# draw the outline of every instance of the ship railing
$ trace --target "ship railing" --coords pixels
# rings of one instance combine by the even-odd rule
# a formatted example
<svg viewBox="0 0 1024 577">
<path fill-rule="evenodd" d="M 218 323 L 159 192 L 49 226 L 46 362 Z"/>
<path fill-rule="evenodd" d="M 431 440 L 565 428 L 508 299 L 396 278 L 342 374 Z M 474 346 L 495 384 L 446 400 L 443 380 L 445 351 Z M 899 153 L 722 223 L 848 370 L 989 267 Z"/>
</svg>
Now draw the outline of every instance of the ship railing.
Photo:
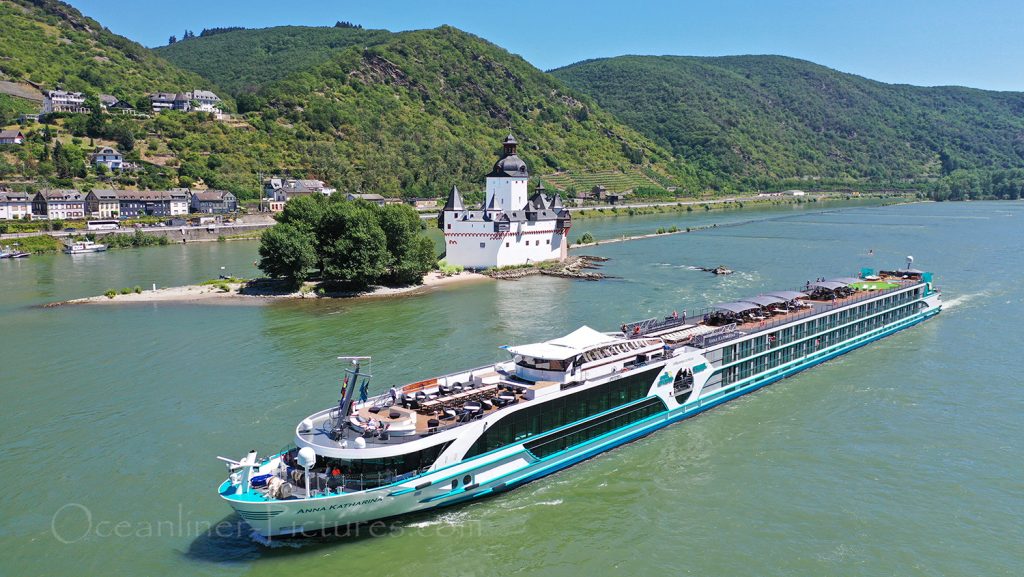
<svg viewBox="0 0 1024 577">
<path fill-rule="evenodd" d="M 426 469 L 418 469 L 400 474 L 391 471 L 387 471 L 375 474 L 345 474 L 338 476 L 331 475 L 325 470 L 310 471 L 310 498 L 323 497 L 347 493 L 351 493 L 375 488 L 399 482 L 426 472 Z M 302 470 L 294 467 L 287 467 L 275 471 L 274 475 L 300 489 L 304 489 L 305 484 Z"/>
<path fill-rule="evenodd" d="M 913 285 L 902 285 L 898 287 L 871 291 L 858 291 L 847 297 L 830 301 L 811 301 L 812 306 L 799 311 L 769 318 L 750 327 L 745 327 L 738 329 L 742 332 L 749 335 L 769 331 L 778 327 L 791 324 L 795 321 L 822 314 L 846 307 L 852 304 L 872 299 L 879 296 L 903 290 Z M 857 320 L 870 313 L 851 316 L 850 321 Z"/>
</svg>

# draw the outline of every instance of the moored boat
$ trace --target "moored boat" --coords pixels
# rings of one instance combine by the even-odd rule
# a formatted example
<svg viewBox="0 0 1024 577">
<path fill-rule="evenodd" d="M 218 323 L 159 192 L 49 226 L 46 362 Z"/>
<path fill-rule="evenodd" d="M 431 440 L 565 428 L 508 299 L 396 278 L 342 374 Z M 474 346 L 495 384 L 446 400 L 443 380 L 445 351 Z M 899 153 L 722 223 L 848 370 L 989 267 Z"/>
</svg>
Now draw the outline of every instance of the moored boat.
<svg viewBox="0 0 1024 577">
<path fill-rule="evenodd" d="M 66 254 L 78 254 L 102 252 L 107 250 L 107 246 L 102 244 L 97 243 L 90 241 L 76 241 L 66 247 L 63 251 Z"/>
<path fill-rule="evenodd" d="M 269 536 L 314 532 L 451 505 L 509 490 L 564 468 L 923 321 L 941 312 L 940 293 L 933 287 L 932 274 L 908 267 L 880 272 L 864 269 L 858 277 L 820 278 L 795 290 L 775 291 L 698 310 L 622 324 L 620 331 L 602 332 L 584 326 L 561 338 L 506 348 L 508 360 L 390 388 L 387 393 L 369 396 L 370 375 L 363 371 L 366 357 L 353 357 L 337 404 L 306 417 L 294 430 L 294 447 L 260 460 L 255 450 L 239 461 L 225 459 L 231 472 L 217 491 L 258 534 Z"/>
</svg>

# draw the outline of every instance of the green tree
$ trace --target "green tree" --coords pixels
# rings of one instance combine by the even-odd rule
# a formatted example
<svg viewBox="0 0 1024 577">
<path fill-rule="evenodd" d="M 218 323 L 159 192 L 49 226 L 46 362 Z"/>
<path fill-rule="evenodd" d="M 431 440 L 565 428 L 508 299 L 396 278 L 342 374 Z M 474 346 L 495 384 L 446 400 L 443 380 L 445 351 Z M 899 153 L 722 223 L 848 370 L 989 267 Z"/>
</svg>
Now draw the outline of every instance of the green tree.
<svg viewBox="0 0 1024 577">
<path fill-rule="evenodd" d="M 433 244 L 428 238 L 420 234 L 421 228 L 421 221 L 416 211 L 410 205 L 386 205 L 379 209 L 380 225 L 386 237 L 388 251 L 394 258 L 390 273 L 387 279 L 391 283 L 406 284 L 422 282 L 423 275 L 436 265 Z"/>
<path fill-rule="evenodd" d="M 308 272 L 318 263 L 314 244 L 314 238 L 311 232 L 283 222 L 274 226 L 263 233 L 259 250 L 260 258 L 258 266 L 262 271 L 273 278 L 283 278 L 289 280 L 296 287 L 308 278 Z"/>
<path fill-rule="evenodd" d="M 381 281 L 388 272 L 393 260 L 387 246 L 387 238 L 379 223 L 376 207 L 364 202 L 331 202 L 321 220 L 318 229 L 318 244 L 323 267 L 323 280 L 340 282 L 357 288 L 361 288 Z"/>
</svg>

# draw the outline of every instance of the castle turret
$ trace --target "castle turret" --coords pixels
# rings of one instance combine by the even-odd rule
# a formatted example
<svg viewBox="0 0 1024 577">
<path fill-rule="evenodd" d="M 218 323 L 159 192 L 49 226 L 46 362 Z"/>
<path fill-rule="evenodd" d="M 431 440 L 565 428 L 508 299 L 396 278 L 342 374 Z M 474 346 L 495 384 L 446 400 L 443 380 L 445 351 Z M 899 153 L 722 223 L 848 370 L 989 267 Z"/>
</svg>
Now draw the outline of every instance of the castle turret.
<svg viewBox="0 0 1024 577">
<path fill-rule="evenodd" d="M 518 143 L 513 135 L 509 134 L 502 143 L 502 154 L 486 177 L 486 195 L 481 207 L 467 207 L 457 188 L 453 187 L 439 216 L 439 221 L 445 240 L 447 262 L 474 269 L 565 259 L 567 255 L 567 234 L 572 221 L 559 196 L 550 197 L 541 183 L 531 197 L 528 192 L 528 171 L 525 163 L 516 153 Z"/>
<path fill-rule="evenodd" d="M 503 142 L 503 151 L 501 156 L 494 165 L 491 172 L 486 175 L 486 195 L 485 206 L 494 210 L 507 211 L 523 210 L 527 204 L 529 175 L 525 162 L 519 158 L 516 152 L 518 143 L 513 135 L 509 134 Z"/>
</svg>

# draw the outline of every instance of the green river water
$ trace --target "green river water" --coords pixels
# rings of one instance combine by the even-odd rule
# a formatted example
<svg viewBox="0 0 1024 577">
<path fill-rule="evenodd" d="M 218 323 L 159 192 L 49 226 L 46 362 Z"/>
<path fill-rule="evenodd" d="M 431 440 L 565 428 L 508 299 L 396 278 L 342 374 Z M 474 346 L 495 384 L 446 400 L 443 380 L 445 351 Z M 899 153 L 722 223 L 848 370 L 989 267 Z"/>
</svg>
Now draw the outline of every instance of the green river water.
<svg viewBox="0 0 1024 577">
<path fill-rule="evenodd" d="M 0 262 L 0 407 L 0 575 L 681 575 L 1020 575 L 1024 569 L 1024 355 L 1020 351 L 1024 321 L 1024 202 L 891 205 L 814 204 L 738 211 L 579 220 L 571 237 L 590 231 L 599 239 L 652 232 L 660 226 L 721 225 L 713 230 L 588 248 L 583 252 L 610 258 L 603 271 L 618 278 L 593 283 L 542 277 L 452 286 L 417 296 L 369 300 L 280 302 L 266 305 L 152 304 L 42 308 L 38 305 L 126 286 L 181 285 L 227 273 L 253 275 L 254 242 L 207 243 Z M 214 491 L 227 472 L 215 455 L 237 458 L 253 447 L 266 454 L 287 444 L 299 419 L 336 401 L 342 354 L 372 355 L 375 390 L 503 358 L 498 346 L 558 336 L 585 324 L 607 331 L 620 323 L 797 285 L 818 276 L 847 276 L 863 266 L 898 267 L 910 253 L 917 267 L 933 271 L 947 308 L 935 319 L 586 462 L 503 495 L 334 537 L 257 544 Z M 720 263 L 738 272 L 720 278 L 691 269 Z"/>
</svg>

